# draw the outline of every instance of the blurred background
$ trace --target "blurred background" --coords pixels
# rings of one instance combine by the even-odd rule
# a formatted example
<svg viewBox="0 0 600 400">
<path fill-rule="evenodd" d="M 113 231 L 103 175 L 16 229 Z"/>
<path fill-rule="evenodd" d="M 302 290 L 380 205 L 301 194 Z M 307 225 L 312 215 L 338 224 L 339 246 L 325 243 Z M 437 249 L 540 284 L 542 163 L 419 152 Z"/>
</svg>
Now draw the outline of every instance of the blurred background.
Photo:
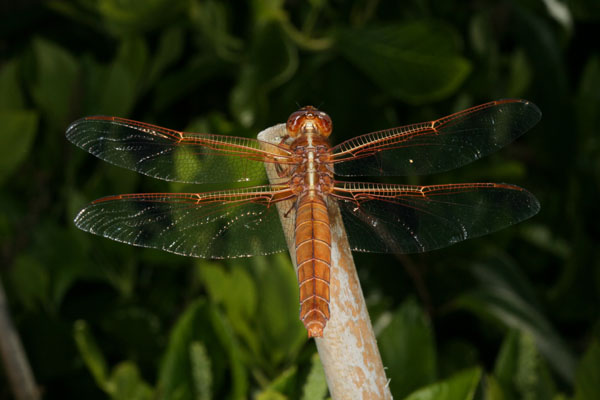
<svg viewBox="0 0 600 400">
<path fill-rule="evenodd" d="M 496 233 L 429 253 L 403 256 L 356 254 L 355 260 L 394 397 L 429 399 L 600 399 L 600 230 L 599 226 L 600 148 L 600 3 L 595 0 L 506 0 L 310 1 L 255 0 L 246 2 L 183 0 L 124 1 L 120 0 L 26 1 L 0 4 L 0 276 L 10 314 L 43 397 L 50 399 L 325 399 L 328 395 L 316 349 L 300 323 L 296 280 L 288 254 L 229 260 L 198 260 L 125 245 L 79 231 L 71 222 L 79 209 L 94 198 L 117 193 L 182 190 L 180 186 L 114 167 L 73 146 L 63 137 L 68 124 L 82 116 L 98 114 L 121 116 L 175 129 L 253 137 L 264 128 L 283 122 L 300 105 L 312 104 L 329 113 L 334 122 L 333 144 L 370 131 L 434 119 L 483 102 L 503 98 L 527 98 L 543 111 L 542 121 L 524 136 L 497 153 L 454 171 L 438 175 L 385 180 L 390 182 L 420 184 L 485 181 L 514 183 L 537 195 L 542 211 L 530 220 Z M 0 365 L 0 400 L 13 398 L 6 368 Z"/>
</svg>

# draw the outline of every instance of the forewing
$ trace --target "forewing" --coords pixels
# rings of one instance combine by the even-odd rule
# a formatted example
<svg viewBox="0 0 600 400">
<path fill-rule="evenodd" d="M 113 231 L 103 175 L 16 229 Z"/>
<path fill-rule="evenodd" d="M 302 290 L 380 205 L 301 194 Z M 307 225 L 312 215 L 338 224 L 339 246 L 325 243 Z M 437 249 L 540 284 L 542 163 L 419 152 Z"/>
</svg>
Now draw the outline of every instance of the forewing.
<svg viewBox="0 0 600 400">
<path fill-rule="evenodd" d="M 333 195 L 338 201 L 352 250 L 367 252 L 396 253 L 417 253 L 442 248 L 457 242 L 491 233 L 531 217 L 539 211 L 539 203 L 531 193 L 517 186 L 505 184 L 483 183 L 453 184 L 429 186 L 417 186 L 359 183 L 340 183 L 335 189 Z"/>
<path fill-rule="evenodd" d="M 76 226 L 83 230 L 115 240 L 137 246 L 154 248 L 181 255 L 205 258 L 230 258 L 269 254 L 287 249 L 280 220 L 275 203 L 284 197 L 291 195 L 287 189 L 273 189 L 270 185 L 243 189 L 195 194 L 184 193 L 127 194 L 105 197 L 95 201 L 81 210 L 75 219 Z"/>
<path fill-rule="evenodd" d="M 541 119 L 541 112 L 533 103 L 522 100 L 500 100 L 481 105 L 435 120 L 371 133 L 353 138 L 332 148 L 335 173 L 344 176 L 416 175 L 441 172 L 462 166 L 500 149 L 517 138 L 536 124 Z"/>
<path fill-rule="evenodd" d="M 219 135 L 190 133 L 185 133 L 135 121 L 114 117 L 93 116 L 81 119 L 75 122 L 67 129 L 66 136 L 71 142 L 99 158 L 118 166 L 133 170 L 160 179 L 190 183 L 247 182 L 261 182 L 265 180 L 264 162 L 286 163 L 290 153 L 285 147 L 252 139 Z"/>
</svg>

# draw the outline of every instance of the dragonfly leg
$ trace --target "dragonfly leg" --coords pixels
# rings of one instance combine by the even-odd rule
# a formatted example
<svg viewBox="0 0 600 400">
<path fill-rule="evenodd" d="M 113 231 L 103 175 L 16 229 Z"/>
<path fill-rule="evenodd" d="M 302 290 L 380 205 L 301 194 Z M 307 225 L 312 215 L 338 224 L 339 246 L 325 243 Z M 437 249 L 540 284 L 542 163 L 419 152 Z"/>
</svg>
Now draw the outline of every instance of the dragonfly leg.
<svg viewBox="0 0 600 400">
<path fill-rule="evenodd" d="M 286 213 L 284 215 L 285 218 L 288 218 L 289 214 L 295 209 L 296 205 L 295 201 L 290 207 L 288 211 L 286 211 Z"/>
</svg>

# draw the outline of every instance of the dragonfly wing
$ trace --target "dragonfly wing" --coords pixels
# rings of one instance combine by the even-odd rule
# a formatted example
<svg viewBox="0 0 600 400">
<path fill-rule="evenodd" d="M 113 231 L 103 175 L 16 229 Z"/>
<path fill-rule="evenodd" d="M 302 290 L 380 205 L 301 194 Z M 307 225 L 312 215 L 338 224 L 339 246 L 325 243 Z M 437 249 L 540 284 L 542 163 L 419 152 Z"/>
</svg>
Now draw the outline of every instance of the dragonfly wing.
<svg viewBox="0 0 600 400">
<path fill-rule="evenodd" d="M 333 195 L 338 201 L 352 250 L 367 252 L 396 253 L 418 253 L 445 247 L 457 242 L 491 233 L 535 215 L 539 210 L 539 203 L 531 193 L 517 186 L 505 184 L 483 183 L 455 184 L 428 186 L 419 186 L 341 182 L 334 190 Z"/>
<path fill-rule="evenodd" d="M 231 258 L 274 253 L 287 249 L 282 227 L 275 203 L 292 194 L 286 189 L 275 189 L 270 186 L 262 186 L 233 190 L 202 193 L 175 193 L 129 194 L 110 196 L 96 200 L 81 210 L 75 219 L 76 226 L 83 230 L 118 241 L 138 246 L 154 248 L 186 256 L 206 258 Z M 292 220 L 283 223 L 293 224 Z"/>
<path fill-rule="evenodd" d="M 541 119 L 541 112 L 533 103 L 523 100 L 501 100 L 484 104 L 432 121 L 379 131 L 353 138 L 336 146 L 332 149 L 335 174 L 346 176 L 418 175 L 445 171 L 462 166 L 500 149 L 517 138 L 536 124 Z"/>
<path fill-rule="evenodd" d="M 65 135 L 71 142 L 101 159 L 121 167 L 133 170 L 160 179 L 190 183 L 261 182 L 265 180 L 264 162 L 285 163 L 289 156 L 289 152 L 285 147 L 252 139 L 210 134 L 185 133 L 135 121 L 114 117 L 93 116 L 81 119 L 70 125 Z"/>
</svg>

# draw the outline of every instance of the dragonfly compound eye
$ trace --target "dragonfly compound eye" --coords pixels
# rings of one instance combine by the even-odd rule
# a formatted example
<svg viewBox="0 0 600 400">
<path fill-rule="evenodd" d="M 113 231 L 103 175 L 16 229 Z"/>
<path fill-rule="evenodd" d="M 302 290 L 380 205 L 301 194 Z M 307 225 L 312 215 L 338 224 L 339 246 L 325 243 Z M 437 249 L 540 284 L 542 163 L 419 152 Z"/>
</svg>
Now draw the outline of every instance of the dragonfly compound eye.
<svg viewBox="0 0 600 400">
<path fill-rule="evenodd" d="M 303 122 L 306 116 L 306 112 L 302 109 L 291 114 L 287 121 L 286 126 L 287 133 L 292 137 L 297 137 L 300 130 L 303 124 Z"/>
<path fill-rule="evenodd" d="M 318 111 L 317 110 L 315 123 L 316 123 L 320 132 L 322 136 L 327 137 L 331 134 L 332 130 L 332 121 L 328 114 L 324 112 Z"/>
</svg>

